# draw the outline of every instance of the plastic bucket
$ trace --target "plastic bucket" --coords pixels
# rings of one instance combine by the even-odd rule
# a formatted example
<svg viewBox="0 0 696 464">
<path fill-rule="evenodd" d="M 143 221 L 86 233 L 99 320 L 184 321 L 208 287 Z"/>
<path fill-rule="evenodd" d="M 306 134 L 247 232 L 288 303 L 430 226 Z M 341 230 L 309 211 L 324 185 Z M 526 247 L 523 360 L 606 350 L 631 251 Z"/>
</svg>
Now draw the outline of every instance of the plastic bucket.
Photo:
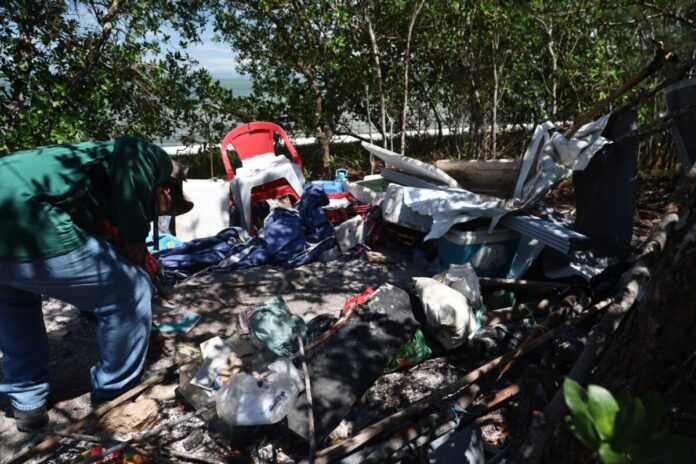
<svg viewBox="0 0 696 464">
<path fill-rule="evenodd" d="M 441 264 L 448 268 L 450 264 L 463 264 L 470 263 L 479 277 L 505 277 L 508 273 L 513 259 L 518 247 L 520 237 L 518 233 L 503 227 L 498 227 L 491 232 L 486 228 L 467 231 L 460 226 L 454 226 L 445 235 L 438 240 L 438 256 Z"/>
</svg>

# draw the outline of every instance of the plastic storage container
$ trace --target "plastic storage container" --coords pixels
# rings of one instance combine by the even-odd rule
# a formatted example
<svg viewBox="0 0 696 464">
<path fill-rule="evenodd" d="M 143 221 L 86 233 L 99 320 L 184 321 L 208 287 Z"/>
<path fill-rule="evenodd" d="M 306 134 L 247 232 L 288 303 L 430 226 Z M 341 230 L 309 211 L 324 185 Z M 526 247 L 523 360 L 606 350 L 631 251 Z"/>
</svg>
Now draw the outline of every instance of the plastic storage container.
<svg viewBox="0 0 696 464">
<path fill-rule="evenodd" d="M 455 225 L 445 235 L 438 240 L 438 254 L 441 264 L 446 267 L 452 264 L 461 264 L 470 263 L 479 277 L 491 277 L 504 278 L 508 274 L 510 266 L 519 244 L 519 233 L 500 226 L 489 233 L 487 227 L 473 230 L 466 230 L 464 225 Z"/>
<path fill-rule="evenodd" d="M 312 181 L 313 184 L 323 186 L 324 190 L 327 194 L 332 193 L 337 193 L 346 191 L 346 187 L 344 182 L 335 180 L 320 180 L 316 181 Z"/>
</svg>

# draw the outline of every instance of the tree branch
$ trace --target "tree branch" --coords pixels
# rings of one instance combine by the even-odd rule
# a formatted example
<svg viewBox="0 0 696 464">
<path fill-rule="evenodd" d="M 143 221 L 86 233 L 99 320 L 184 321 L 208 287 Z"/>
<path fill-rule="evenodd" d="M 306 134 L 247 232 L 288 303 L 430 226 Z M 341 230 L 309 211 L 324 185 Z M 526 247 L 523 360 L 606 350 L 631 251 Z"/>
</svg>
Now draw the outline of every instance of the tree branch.
<svg viewBox="0 0 696 464">
<path fill-rule="evenodd" d="M 96 46 L 90 50 L 84 67 L 71 82 L 70 89 L 73 90 L 79 85 L 99 61 L 103 47 L 108 41 L 111 35 L 114 26 L 113 22 L 115 18 L 120 12 L 120 0 L 113 0 L 104 16 L 101 19 L 102 29 L 101 34 Z"/>
<path fill-rule="evenodd" d="M 639 4 L 656 12 L 676 20 L 681 23 L 696 30 L 696 21 L 676 14 L 671 11 L 666 10 L 652 3 L 648 2 L 640 2 Z"/>
</svg>

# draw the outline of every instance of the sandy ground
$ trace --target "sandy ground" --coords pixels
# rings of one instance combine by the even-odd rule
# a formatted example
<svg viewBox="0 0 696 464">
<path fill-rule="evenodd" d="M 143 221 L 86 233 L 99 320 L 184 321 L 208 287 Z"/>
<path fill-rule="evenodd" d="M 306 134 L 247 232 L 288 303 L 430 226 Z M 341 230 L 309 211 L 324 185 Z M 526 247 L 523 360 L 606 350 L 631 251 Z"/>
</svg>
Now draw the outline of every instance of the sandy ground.
<svg viewBox="0 0 696 464">
<path fill-rule="evenodd" d="M 294 313 L 301 314 L 308 312 L 338 314 L 347 297 L 360 293 L 370 286 L 375 288 L 384 283 L 407 286 L 411 276 L 424 274 L 425 262 L 413 262 L 408 259 L 399 259 L 400 264 L 369 264 L 364 256 L 342 255 L 338 260 L 328 263 L 314 263 L 291 271 L 265 266 L 221 275 L 205 275 L 193 278 L 177 288 L 175 297 L 164 304 L 201 313 L 202 319 L 190 333 L 165 341 L 152 337 L 147 369 L 157 369 L 172 363 L 169 350 L 172 346 L 186 344 L 195 345 L 217 335 L 225 337 L 234 334 L 238 314 L 276 295 L 282 295 Z M 49 341 L 51 356 L 50 369 L 53 376 L 49 430 L 58 430 L 63 426 L 78 420 L 90 412 L 89 385 L 89 369 L 98 357 L 98 348 L 94 333 L 96 324 L 80 316 L 76 309 L 56 301 L 49 300 L 44 303 L 44 315 Z M 16 432 L 9 403 L 4 397 L 0 399 L 0 461 L 5 462 L 33 439 L 32 435 Z"/>
</svg>

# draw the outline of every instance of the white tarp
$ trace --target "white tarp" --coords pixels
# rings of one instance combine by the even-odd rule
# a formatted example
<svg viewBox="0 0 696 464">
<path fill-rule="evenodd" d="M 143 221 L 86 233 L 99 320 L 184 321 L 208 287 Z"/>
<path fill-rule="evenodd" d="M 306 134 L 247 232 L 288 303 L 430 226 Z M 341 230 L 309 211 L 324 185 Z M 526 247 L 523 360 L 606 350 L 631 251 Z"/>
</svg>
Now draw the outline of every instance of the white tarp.
<svg viewBox="0 0 696 464">
<path fill-rule="evenodd" d="M 539 202 L 551 189 L 575 170 L 584 170 L 595 154 L 610 141 L 601 136 L 610 116 L 608 114 L 581 127 L 571 140 L 567 140 L 560 132 L 553 132 L 555 126 L 549 121 L 537 126 L 528 149 L 523 158 L 513 198 L 507 200 L 475 193 L 460 188 L 432 189 L 404 187 L 404 204 L 419 214 L 433 216 L 433 225 L 425 240 L 441 237 L 455 224 L 483 217 L 491 218 L 491 229 L 495 227 L 502 216 L 531 206 Z M 390 164 L 414 165 L 411 158 L 389 152 Z M 380 152 L 387 151 L 380 147 Z"/>
<path fill-rule="evenodd" d="M 404 156 L 381 147 L 366 142 L 362 142 L 363 148 L 387 163 L 407 173 L 433 180 L 452 187 L 459 187 L 457 181 L 435 166 L 409 157 Z"/>
</svg>

